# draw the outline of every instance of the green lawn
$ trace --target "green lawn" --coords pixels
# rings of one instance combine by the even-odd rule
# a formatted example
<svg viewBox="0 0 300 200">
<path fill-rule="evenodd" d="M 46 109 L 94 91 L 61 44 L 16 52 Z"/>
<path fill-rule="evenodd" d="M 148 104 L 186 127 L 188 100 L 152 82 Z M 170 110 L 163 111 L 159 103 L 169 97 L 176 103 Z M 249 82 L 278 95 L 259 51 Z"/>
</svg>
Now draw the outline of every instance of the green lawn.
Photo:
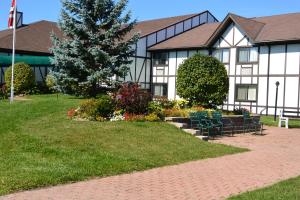
<svg viewBox="0 0 300 200">
<path fill-rule="evenodd" d="M 274 116 L 262 116 L 261 120 L 265 125 L 270 126 L 278 126 L 279 122 L 277 117 L 277 119 L 276 123 L 274 120 Z M 292 128 L 300 128 L 300 119 L 298 120 L 290 120 L 289 123 L 289 127 Z"/>
<path fill-rule="evenodd" d="M 133 123 L 119 122 L 113 123 L 107 122 L 103 123 L 91 122 L 77 122 L 69 120 L 66 115 L 68 109 L 77 106 L 80 100 L 66 96 L 61 96 L 57 100 L 55 95 L 47 96 L 32 96 L 30 101 L 19 101 L 11 105 L 7 102 L 0 101 L 0 195 L 40 187 L 88 179 L 95 177 L 101 177 L 144 170 L 156 167 L 181 163 L 189 161 L 214 157 L 246 151 L 246 150 L 228 146 L 203 142 L 165 123 Z"/>
<path fill-rule="evenodd" d="M 252 192 L 248 192 L 235 197 L 229 198 L 229 200 L 299 200 L 300 198 L 300 177 L 297 178 L 284 181 L 270 187 L 265 188 L 257 190 Z"/>
</svg>

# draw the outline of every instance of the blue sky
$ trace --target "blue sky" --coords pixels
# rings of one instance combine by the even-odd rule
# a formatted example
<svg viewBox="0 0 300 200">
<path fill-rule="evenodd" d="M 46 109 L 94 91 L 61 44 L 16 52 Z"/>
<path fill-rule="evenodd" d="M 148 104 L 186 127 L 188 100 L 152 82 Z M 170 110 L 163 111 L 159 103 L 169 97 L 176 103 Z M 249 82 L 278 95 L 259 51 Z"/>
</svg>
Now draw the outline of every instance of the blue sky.
<svg viewBox="0 0 300 200">
<path fill-rule="evenodd" d="M 139 20 L 143 20 L 159 18 L 200 12 L 206 10 L 211 11 L 220 21 L 224 18 L 228 12 L 230 12 L 247 17 L 262 16 L 295 12 L 300 12 L 300 0 L 253 0 L 249 1 L 243 0 L 129 0 L 129 4 L 128 8 L 132 10 L 133 16 Z M 18 9 L 24 12 L 24 22 L 29 23 L 43 19 L 53 21 L 58 21 L 61 5 L 59 0 L 18 0 Z M 0 30 L 5 29 L 7 26 L 8 14 L 10 6 L 11 0 L 0 0 Z"/>
</svg>

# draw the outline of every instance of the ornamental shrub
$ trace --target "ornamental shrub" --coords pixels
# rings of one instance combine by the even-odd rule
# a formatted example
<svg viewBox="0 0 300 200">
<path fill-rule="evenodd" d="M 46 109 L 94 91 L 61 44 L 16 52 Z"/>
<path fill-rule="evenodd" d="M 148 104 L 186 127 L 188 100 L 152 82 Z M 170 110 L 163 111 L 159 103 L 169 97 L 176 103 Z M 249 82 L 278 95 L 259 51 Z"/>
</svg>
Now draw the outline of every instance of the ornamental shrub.
<svg viewBox="0 0 300 200">
<path fill-rule="evenodd" d="M 215 107 L 219 105 L 222 105 L 224 100 L 225 100 L 229 90 L 229 81 L 225 67 L 220 61 L 213 57 L 196 54 L 190 58 L 186 60 L 179 66 L 176 86 L 178 95 L 183 98 L 188 100 L 195 105 L 202 105 L 209 108 Z"/>
<path fill-rule="evenodd" d="M 145 120 L 148 122 L 157 122 L 161 121 L 161 119 L 157 114 L 153 113 L 149 114 L 145 116 Z"/>
<path fill-rule="evenodd" d="M 147 111 L 148 105 L 151 99 L 151 96 L 149 92 L 140 89 L 139 85 L 136 83 L 123 83 L 115 96 L 115 100 L 117 107 L 117 109 L 124 110 L 126 113 L 131 114 L 145 114 Z"/>
<path fill-rule="evenodd" d="M 35 82 L 35 78 L 34 73 L 32 69 L 28 64 L 24 63 L 16 63 L 14 67 L 14 90 L 15 94 L 25 94 L 29 93 L 33 88 L 34 90 Z M 11 86 L 11 75 L 12 67 L 9 67 L 5 72 L 5 80 L 8 91 L 9 90 Z"/>
<path fill-rule="evenodd" d="M 167 99 L 168 98 L 163 97 L 161 98 L 156 98 L 155 101 L 157 102 L 161 105 L 163 109 L 171 109 L 175 107 L 176 105 L 176 101 Z"/>
<path fill-rule="evenodd" d="M 150 114 L 154 114 L 160 118 L 160 120 L 164 120 L 163 108 L 161 104 L 159 102 L 155 101 L 151 101 L 148 106 L 148 115 Z"/>
<path fill-rule="evenodd" d="M 113 113 L 115 108 L 115 103 L 114 105 L 113 100 L 110 96 L 106 95 L 104 95 L 97 99 L 97 112 L 101 117 L 106 118 L 110 117 Z"/>
<path fill-rule="evenodd" d="M 81 103 L 79 108 L 78 113 L 79 118 L 87 119 L 93 121 L 103 121 L 103 119 L 107 119 L 112 116 L 115 106 L 111 97 L 106 95 L 104 95 L 97 99 L 90 99 L 86 100 Z"/>
<path fill-rule="evenodd" d="M 244 112 L 250 112 L 248 109 L 244 108 L 235 108 L 233 112 L 234 115 L 243 115 Z"/>
<path fill-rule="evenodd" d="M 167 117 L 188 117 L 189 115 L 189 110 L 183 109 L 178 109 L 175 108 L 171 109 L 165 109 L 163 112 L 164 116 Z"/>
</svg>

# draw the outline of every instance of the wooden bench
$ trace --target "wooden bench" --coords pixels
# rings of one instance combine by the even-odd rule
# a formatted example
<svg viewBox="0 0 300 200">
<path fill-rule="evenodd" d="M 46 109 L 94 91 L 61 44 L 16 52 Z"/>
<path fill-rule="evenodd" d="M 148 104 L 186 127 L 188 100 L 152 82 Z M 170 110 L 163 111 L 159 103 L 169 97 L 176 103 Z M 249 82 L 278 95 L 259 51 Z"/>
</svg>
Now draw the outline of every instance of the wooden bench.
<svg viewBox="0 0 300 200">
<path fill-rule="evenodd" d="M 283 121 L 285 124 L 285 126 L 288 130 L 289 126 L 289 120 L 292 119 L 300 119 L 300 112 L 296 111 L 288 110 L 280 110 L 279 119 L 279 127 L 283 127 L 282 126 Z"/>
</svg>

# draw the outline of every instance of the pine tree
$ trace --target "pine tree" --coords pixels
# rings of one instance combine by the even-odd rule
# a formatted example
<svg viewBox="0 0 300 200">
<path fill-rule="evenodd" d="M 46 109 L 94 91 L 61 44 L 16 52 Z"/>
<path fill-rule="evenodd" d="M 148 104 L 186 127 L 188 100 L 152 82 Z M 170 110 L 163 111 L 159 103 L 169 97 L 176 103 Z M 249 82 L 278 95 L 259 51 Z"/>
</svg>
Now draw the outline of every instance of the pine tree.
<svg viewBox="0 0 300 200">
<path fill-rule="evenodd" d="M 62 0 L 63 7 L 58 25 L 64 35 L 63 40 L 52 34 L 52 40 L 53 46 L 50 51 L 54 54 L 52 62 L 58 70 L 51 72 L 56 81 L 57 89 L 67 94 L 72 94 L 80 96 L 95 96 L 101 89 L 101 85 L 112 86 L 118 82 L 111 77 L 124 77 L 128 72 L 128 65 L 132 62 L 130 59 L 134 54 L 133 46 L 137 41 L 139 35 L 133 34 L 129 34 L 133 28 L 136 22 L 131 20 L 130 12 L 125 13 L 128 0 L 120 0 L 117 2 L 114 0 Z M 128 35 L 131 35 L 128 39 Z"/>
</svg>

